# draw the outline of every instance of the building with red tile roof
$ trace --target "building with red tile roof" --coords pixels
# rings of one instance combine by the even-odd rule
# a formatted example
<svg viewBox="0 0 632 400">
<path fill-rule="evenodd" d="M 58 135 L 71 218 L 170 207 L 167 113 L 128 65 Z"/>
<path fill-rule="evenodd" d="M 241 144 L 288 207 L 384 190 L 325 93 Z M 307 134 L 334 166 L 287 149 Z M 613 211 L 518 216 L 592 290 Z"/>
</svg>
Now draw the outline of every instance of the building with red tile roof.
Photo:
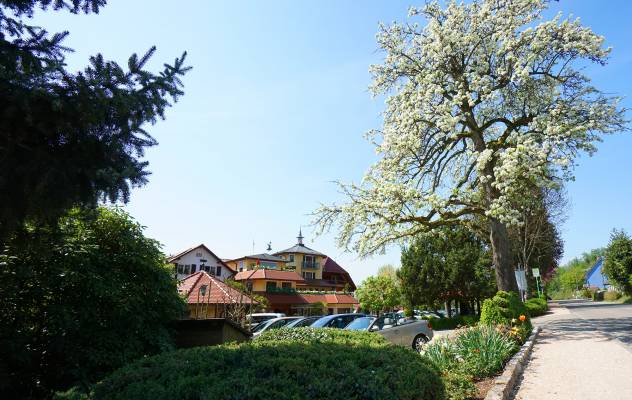
<svg viewBox="0 0 632 400">
<path fill-rule="evenodd" d="M 248 305 L 254 305 L 259 304 L 245 293 L 230 286 L 216 277 L 210 275 L 205 271 L 199 271 L 186 277 L 178 282 L 178 291 L 185 299 L 189 307 L 189 317 L 198 319 L 203 318 L 213 318 L 224 317 L 228 308 L 232 307 Z"/>
</svg>

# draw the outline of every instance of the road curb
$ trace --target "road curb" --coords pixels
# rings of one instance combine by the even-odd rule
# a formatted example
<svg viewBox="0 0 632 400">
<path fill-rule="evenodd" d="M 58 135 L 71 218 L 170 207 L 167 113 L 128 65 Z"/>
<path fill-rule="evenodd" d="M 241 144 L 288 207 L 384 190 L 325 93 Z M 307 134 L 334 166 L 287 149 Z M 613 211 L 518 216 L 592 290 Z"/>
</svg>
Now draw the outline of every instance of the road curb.
<svg viewBox="0 0 632 400">
<path fill-rule="evenodd" d="M 510 397 L 517 379 L 524 369 L 527 363 L 533 347 L 541 329 L 540 327 L 534 327 L 532 332 L 528 339 L 521 347 L 519 351 L 514 355 L 506 365 L 502 374 L 494 380 L 494 384 L 487 394 L 484 400 L 506 400 Z"/>
</svg>

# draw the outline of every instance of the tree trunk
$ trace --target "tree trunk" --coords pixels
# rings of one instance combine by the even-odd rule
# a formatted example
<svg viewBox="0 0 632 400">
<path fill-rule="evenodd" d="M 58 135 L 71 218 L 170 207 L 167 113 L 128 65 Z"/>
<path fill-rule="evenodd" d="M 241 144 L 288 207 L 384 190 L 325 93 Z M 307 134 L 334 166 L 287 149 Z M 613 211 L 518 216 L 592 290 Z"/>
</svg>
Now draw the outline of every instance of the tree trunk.
<svg viewBox="0 0 632 400">
<path fill-rule="evenodd" d="M 495 270 L 497 286 L 499 291 L 511 291 L 518 292 L 518 288 L 514 270 L 513 261 L 511 255 L 510 243 L 507 228 L 503 223 L 492 217 L 490 224 L 490 237 L 492 248 L 492 259 Z"/>
</svg>

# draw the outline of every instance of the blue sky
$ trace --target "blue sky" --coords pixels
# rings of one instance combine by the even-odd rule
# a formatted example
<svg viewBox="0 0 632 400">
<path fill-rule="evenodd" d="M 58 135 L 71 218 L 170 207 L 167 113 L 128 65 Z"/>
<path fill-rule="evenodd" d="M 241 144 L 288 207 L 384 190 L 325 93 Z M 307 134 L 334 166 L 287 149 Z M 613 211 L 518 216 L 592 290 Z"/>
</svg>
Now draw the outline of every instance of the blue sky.
<svg viewBox="0 0 632 400">
<path fill-rule="evenodd" d="M 186 49 L 192 70 L 184 79 L 186 94 L 167 113 L 167 119 L 148 129 L 160 144 L 146 152 L 152 174 L 148 186 L 134 190 L 128 209 L 147 229 L 146 234 L 163 242 L 165 253 L 173 253 L 203 242 L 223 258 L 239 257 L 254 252 L 263 252 L 269 240 L 276 251 L 293 245 L 301 225 L 308 245 L 329 255 L 347 268 L 358 283 L 386 263 L 399 264 L 399 248 L 393 247 L 386 254 L 363 260 L 336 248 L 332 234 L 316 238 L 311 233 L 309 213 L 321 203 L 341 200 L 332 180 L 357 181 L 375 157 L 373 148 L 363 138 L 363 132 L 379 126 L 383 101 L 370 98 L 368 65 L 379 62 L 383 54 L 376 51 L 375 35 L 379 21 L 403 20 L 409 5 L 423 2 L 385 0 L 381 1 L 192 1 L 184 2 L 111 0 L 99 15 L 71 15 L 64 12 L 37 13 L 34 20 L 51 31 L 70 30 L 66 44 L 77 51 L 67 57 L 70 68 L 79 70 L 95 52 L 124 64 L 132 52 L 142 53 L 154 44 L 159 48 L 149 67 L 156 70 Z M 632 229 L 632 184 L 630 176 L 632 169 L 632 134 L 607 136 L 595 156 L 579 158 L 575 181 L 567 184 L 571 205 L 563 232 L 565 244 L 565 261 L 590 249 L 606 245 L 612 228 Z M 608 45 L 613 47 L 611 62 L 606 67 L 588 69 L 596 85 L 606 91 L 629 97 L 632 92 L 632 24 L 632 3 L 625 0 L 602 2 L 586 0 L 563 0 L 554 4 L 550 14 L 559 10 L 581 17 L 583 22 L 607 38 Z"/>
</svg>

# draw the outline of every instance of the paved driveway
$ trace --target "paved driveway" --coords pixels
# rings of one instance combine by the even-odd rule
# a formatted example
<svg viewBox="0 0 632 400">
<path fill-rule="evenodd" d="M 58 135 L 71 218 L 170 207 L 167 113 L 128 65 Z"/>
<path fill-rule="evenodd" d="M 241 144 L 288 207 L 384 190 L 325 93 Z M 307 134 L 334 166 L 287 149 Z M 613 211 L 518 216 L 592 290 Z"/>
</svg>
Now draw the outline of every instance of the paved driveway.
<svg viewBox="0 0 632 400">
<path fill-rule="evenodd" d="M 632 400 L 632 379 L 629 375 L 632 371 L 632 307 L 627 305 L 618 305 L 577 301 L 561 303 L 545 316 L 534 319 L 534 323 L 544 328 L 534 348 L 530 362 L 514 395 L 515 400 L 591 400 L 595 399 L 624 400 Z"/>
</svg>

